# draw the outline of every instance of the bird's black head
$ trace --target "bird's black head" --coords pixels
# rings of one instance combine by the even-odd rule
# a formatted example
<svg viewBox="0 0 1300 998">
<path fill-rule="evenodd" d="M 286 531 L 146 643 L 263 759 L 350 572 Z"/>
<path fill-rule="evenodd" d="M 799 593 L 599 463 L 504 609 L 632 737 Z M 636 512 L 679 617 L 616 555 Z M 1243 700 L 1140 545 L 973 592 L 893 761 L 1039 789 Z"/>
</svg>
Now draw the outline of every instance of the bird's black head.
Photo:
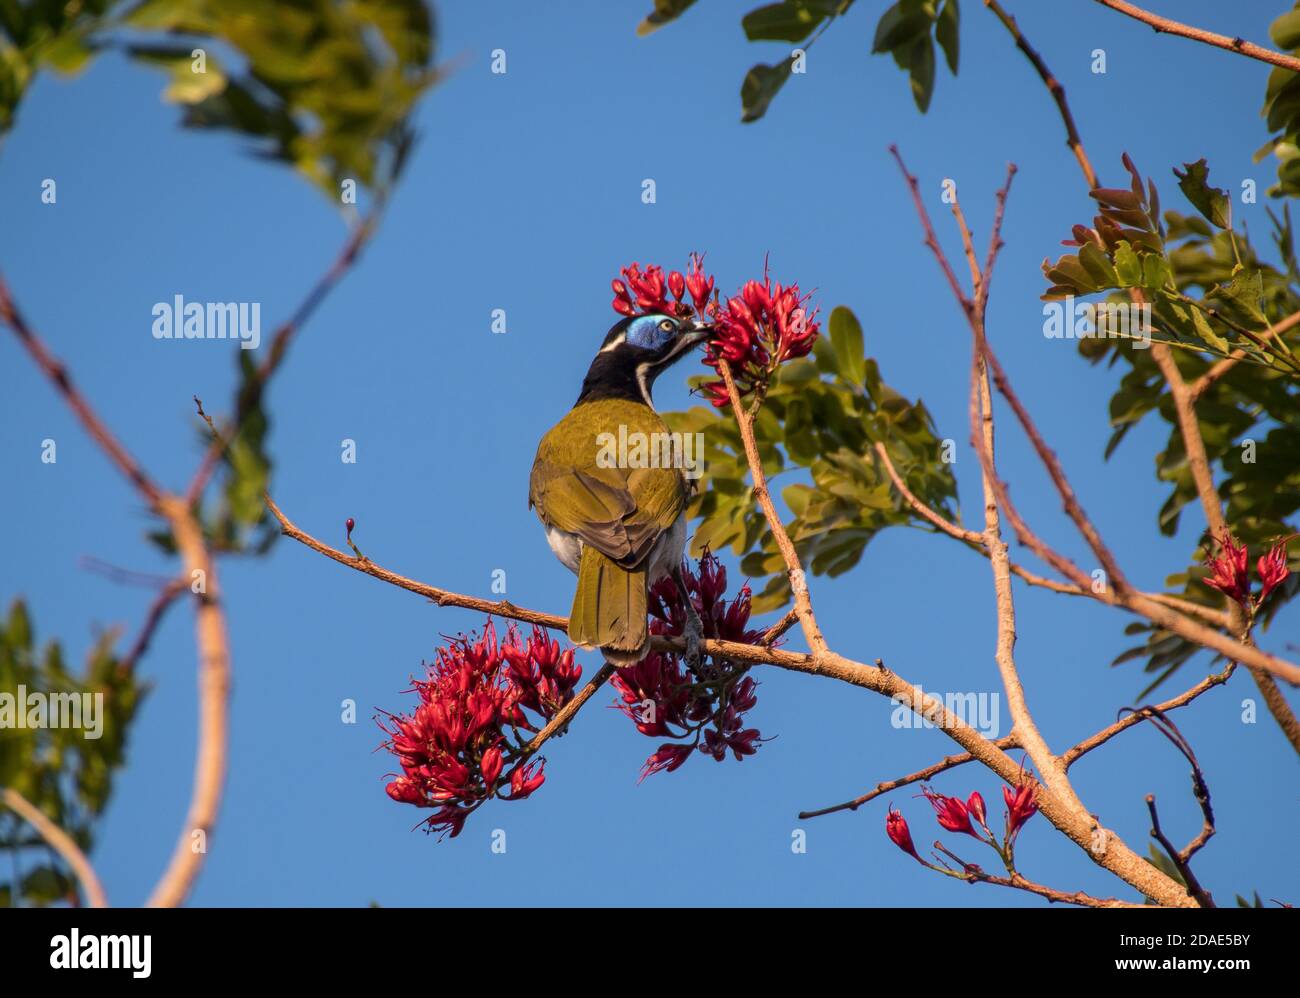
<svg viewBox="0 0 1300 998">
<path fill-rule="evenodd" d="M 710 324 L 656 313 L 623 318 L 610 329 L 586 376 L 578 403 L 608 398 L 620 398 L 643 402 L 652 407 L 651 391 L 655 378 L 665 369 L 710 335 L 713 328 Z"/>
</svg>

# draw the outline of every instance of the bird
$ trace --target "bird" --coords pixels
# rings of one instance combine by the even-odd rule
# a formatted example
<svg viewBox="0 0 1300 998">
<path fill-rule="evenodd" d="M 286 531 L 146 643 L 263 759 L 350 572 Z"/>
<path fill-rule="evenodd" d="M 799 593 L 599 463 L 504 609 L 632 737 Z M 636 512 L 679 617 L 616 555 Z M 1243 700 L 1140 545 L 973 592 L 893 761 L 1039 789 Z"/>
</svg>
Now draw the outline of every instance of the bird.
<svg viewBox="0 0 1300 998">
<path fill-rule="evenodd" d="M 626 316 L 611 327 L 593 358 L 575 405 L 540 441 L 530 475 L 529 504 L 542 522 L 550 549 L 578 577 L 568 628 L 570 640 L 579 647 L 600 649 L 607 661 L 620 667 L 641 661 L 649 651 L 647 608 L 649 589 L 668 575 L 675 579 L 687 611 L 685 634 L 688 664 L 698 664 L 701 626 L 682 579 L 682 562 L 687 536 L 686 508 L 692 491 L 679 461 L 645 461 L 657 441 L 673 441 L 668 426 L 654 408 L 652 390 L 656 377 L 713 333 L 710 322 L 658 313 Z M 610 460 L 609 443 L 613 439 L 651 441 L 641 460 Z"/>
</svg>

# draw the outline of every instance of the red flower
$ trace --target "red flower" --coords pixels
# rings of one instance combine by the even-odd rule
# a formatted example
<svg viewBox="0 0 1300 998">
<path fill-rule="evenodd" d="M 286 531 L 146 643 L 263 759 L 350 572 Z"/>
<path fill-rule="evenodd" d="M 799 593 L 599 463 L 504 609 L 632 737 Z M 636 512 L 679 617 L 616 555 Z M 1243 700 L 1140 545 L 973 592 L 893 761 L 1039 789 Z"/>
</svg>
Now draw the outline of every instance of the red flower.
<svg viewBox="0 0 1300 998">
<path fill-rule="evenodd" d="M 979 838 L 971 824 L 967 805 L 957 798 L 935 793 L 927 788 L 922 793 L 934 808 L 939 825 L 949 831 L 967 834 Z"/>
<path fill-rule="evenodd" d="M 544 782 L 543 760 L 526 761 L 526 737 L 570 701 L 581 674 L 572 649 L 563 652 L 544 630 L 535 627 L 525 642 L 512 627 L 499 644 L 491 619 L 477 640 L 462 636 L 439 650 L 425 680 L 412 682 L 421 702 L 411 715 L 385 714 L 388 723 L 379 722 L 389 738 L 384 746 L 397 757 L 403 772 L 385 787 L 392 800 L 437 811 L 425 823 L 429 830 L 458 835 L 470 813 L 492 796 L 503 769 L 509 762 L 511 793 L 505 800 L 525 799 Z M 525 710 L 541 719 L 534 722 Z"/>
<path fill-rule="evenodd" d="M 1283 583 L 1290 573 L 1285 540 L 1277 544 L 1265 555 L 1260 557 L 1257 562 L 1257 570 L 1263 585 L 1256 604 L 1257 606 L 1263 603 L 1274 589 Z"/>
<path fill-rule="evenodd" d="M 697 313 L 706 313 L 710 311 L 710 300 L 713 294 L 714 284 L 714 278 L 704 274 L 702 267 L 703 257 L 694 253 L 689 257 L 687 274 L 685 279 L 686 287 L 690 293 Z"/>
<path fill-rule="evenodd" d="M 1247 565 L 1248 556 L 1246 545 L 1237 545 L 1231 534 L 1225 531 L 1220 541 L 1222 550 L 1219 556 L 1207 560 L 1206 565 L 1211 571 L 1211 575 L 1204 580 L 1207 585 L 1223 593 L 1244 607 L 1249 602 L 1250 588 Z"/>
<path fill-rule="evenodd" d="M 643 781 L 647 776 L 660 772 L 672 772 L 685 763 L 694 750 L 694 746 L 680 743 L 667 743 L 660 746 L 658 750 L 647 759 L 642 768 L 641 776 L 638 782 Z"/>
<path fill-rule="evenodd" d="M 490 788 L 494 785 L 502 770 L 503 758 L 499 747 L 494 747 L 483 754 L 480 764 L 480 768 L 484 784 Z"/>
<path fill-rule="evenodd" d="M 611 682 L 621 699 L 613 705 L 635 723 L 638 731 L 650 737 L 682 739 L 682 743 L 665 743 L 643 764 L 642 777 L 678 769 L 696 749 L 722 762 L 729 752 L 738 761 L 755 753 L 763 740 L 758 730 L 745 726 L 744 714 L 757 705 L 757 685 L 743 664 L 708 656 L 697 677 L 690 674 L 679 654 L 654 652 L 640 662 L 617 670 Z M 687 593 L 682 595 L 671 576 L 660 580 L 650 591 L 651 634 L 681 636 L 686 626 L 685 598 L 690 598 L 701 621 L 704 637 L 755 644 L 763 631 L 748 629 L 751 593 L 744 585 L 733 600 L 726 600 L 727 579 L 725 567 L 707 550 L 698 562 L 697 572 L 682 566 Z"/>
<path fill-rule="evenodd" d="M 763 282 L 751 280 L 744 285 L 738 295 L 731 297 L 715 316 L 717 333 L 710 341 L 705 363 L 720 372 L 721 362 L 725 360 L 731 368 L 741 395 L 747 394 L 768 380 L 782 362 L 808 355 L 819 332 L 815 309 L 811 314 L 805 306 L 808 296 L 801 296 L 797 283 L 785 286 L 772 281 L 765 268 Z M 720 407 L 729 403 L 724 381 L 718 381 L 705 386 L 715 406 Z"/>
<path fill-rule="evenodd" d="M 973 814 L 980 825 L 984 826 L 986 822 L 986 816 L 985 803 L 981 794 L 977 791 L 973 791 L 967 802 L 967 807 L 970 813 Z"/>
<path fill-rule="evenodd" d="M 509 780 L 511 787 L 511 793 L 508 800 L 520 800 L 527 797 L 544 783 L 543 760 L 539 759 L 526 764 L 522 763 L 517 764 L 510 774 Z"/>
<path fill-rule="evenodd" d="M 610 284 L 615 294 L 611 304 L 615 311 L 627 316 L 652 313 L 683 317 L 695 316 L 702 319 L 712 311 L 713 307 L 708 301 L 708 292 L 712 287 L 714 278 L 704 276 L 701 269 L 703 259 L 692 253 L 688 265 L 688 276 L 674 270 L 665 275 L 662 266 L 650 265 L 643 272 L 636 261 L 621 270 L 622 280 L 616 279 Z M 694 304 L 682 300 L 689 288 Z"/>
<path fill-rule="evenodd" d="M 1025 779 L 1017 787 L 1004 786 L 1002 791 L 1007 808 L 1006 821 L 1006 838 L 1008 842 L 1013 841 L 1020 829 L 1038 810 L 1034 799 L 1037 785 L 1033 778 Z"/>
<path fill-rule="evenodd" d="M 913 843 L 907 823 L 904 817 L 890 805 L 886 820 L 886 831 L 889 838 L 902 850 L 920 860 Z"/>
</svg>

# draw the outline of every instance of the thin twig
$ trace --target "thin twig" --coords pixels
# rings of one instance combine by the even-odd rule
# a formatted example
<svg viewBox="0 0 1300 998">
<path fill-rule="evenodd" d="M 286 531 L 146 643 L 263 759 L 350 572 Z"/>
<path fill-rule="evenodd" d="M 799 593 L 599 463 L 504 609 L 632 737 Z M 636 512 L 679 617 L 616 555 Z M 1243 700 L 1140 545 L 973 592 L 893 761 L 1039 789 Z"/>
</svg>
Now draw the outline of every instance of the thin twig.
<svg viewBox="0 0 1300 998">
<path fill-rule="evenodd" d="M 182 578 L 171 579 L 157 595 L 148 608 L 144 621 L 134 642 L 118 664 L 119 674 L 127 675 L 133 672 L 136 666 L 147 650 L 155 633 L 167 611 L 190 584 L 189 580 Z"/>
<path fill-rule="evenodd" d="M 163 493 L 99 417 L 73 383 L 66 367 L 52 355 L 43 342 L 28 324 L 14 302 L 4 278 L 0 275 L 0 321 L 9 326 L 46 376 L 55 386 L 87 431 L 111 461 L 144 497 L 151 508 L 157 508 Z"/>
<path fill-rule="evenodd" d="M 1029 880 L 1018 873 L 1005 877 L 980 872 L 968 875 L 972 881 L 1014 888 L 1035 894 L 1055 903 L 1073 904 L 1084 907 L 1108 909 L 1129 908 L 1148 908 L 1153 906 L 1112 898 L 1097 898 L 1081 891 L 1067 892 L 1044 886 Z"/>
<path fill-rule="evenodd" d="M 745 450 L 753 483 L 752 491 L 767 519 L 775 541 L 786 565 L 794 599 L 794 607 L 798 615 L 805 637 L 814 656 L 827 652 L 827 645 L 818 625 L 811 603 L 806 576 L 795 548 L 775 509 L 766 480 L 753 431 L 753 415 L 744 409 L 729 365 L 726 360 L 719 360 L 719 370 L 723 377 Z"/>
<path fill-rule="evenodd" d="M 901 777 L 879 783 L 876 787 L 849 801 L 815 810 L 799 812 L 798 818 L 804 820 L 844 811 L 855 811 L 861 806 L 882 795 L 911 784 L 929 780 L 941 773 L 974 760 L 974 756 L 969 753 L 961 753 L 948 756 L 929 766 Z M 1018 747 L 1015 735 L 1007 735 L 993 742 L 1000 748 L 1006 750 Z"/>
<path fill-rule="evenodd" d="M 1237 37 L 1230 37 L 1194 27 L 1156 15 L 1123 0 L 1096 0 L 1102 5 L 1148 25 L 1158 33 L 1168 33 L 1217 47 L 1296 72 L 1300 72 L 1300 59 L 1280 53 Z"/>
<path fill-rule="evenodd" d="M 1201 907 L 1215 907 L 1211 897 L 1200 884 L 1185 857 L 1165 836 L 1160 825 L 1154 795 L 1148 794 L 1145 799 L 1147 804 L 1152 825 L 1150 834 L 1157 840 L 1184 879 L 1188 890 L 1197 900 Z"/>
<path fill-rule="evenodd" d="M 1064 87 L 1051 72 L 1040 55 L 1028 42 L 1020 31 L 1016 20 L 1004 10 L 998 0 L 985 0 L 985 4 L 998 18 L 1012 36 L 1017 46 L 1029 60 L 1048 89 L 1057 106 L 1067 132 L 1067 145 L 1075 156 L 1091 190 L 1098 187 L 1097 176 L 1086 154 L 1066 99 Z"/>
<path fill-rule="evenodd" d="M 987 558 L 982 533 L 967 529 L 948 519 L 921 500 L 907 486 L 882 443 L 876 442 L 873 446 L 889 478 L 906 503 L 920 516 L 937 527 L 939 531 L 964 543 L 971 549 Z M 1179 596 L 1162 593 L 1144 592 L 1145 597 L 1179 611 L 1197 617 L 1215 626 L 1227 626 L 1228 617 L 1226 612 Z M 1091 591 L 1074 584 L 1062 582 L 1039 575 L 1013 561 L 1009 564 L 1011 572 L 1030 585 L 1062 594 L 1092 598 Z"/>
<path fill-rule="evenodd" d="M 242 385 L 237 395 L 235 412 L 225 432 L 218 432 L 212 421 L 208 421 L 213 437 L 187 489 L 186 497 L 191 506 L 198 501 L 227 447 L 237 439 L 247 417 L 257 406 L 264 390 L 285 356 L 294 336 L 354 264 L 377 227 L 383 204 L 382 199 L 372 212 L 353 229 L 333 263 L 313 286 L 293 314 L 274 333 L 267 353 L 251 379 Z"/>
<path fill-rule="evenodd" d="M 108 908 L 108 902 L 99 878 L 89 860 L 73 838 L 15 789 L 0 787 L 0 803 L 12 810 L 36 830 L 42 838 L 70 867 L 85 891 L 88 904 L 95 908 Z"/>
<path fill-rule="evenodd" d="M 1238 348 L 1227 357 L 1217 362 L 1190 384 L 1189 391 L 1191 400 L 1194 404 L 1207 391 L 1247 356 L 1246 351 Z M 1263 337 L 1266 341 L 1281 336 L 1300 324 L 1300 310 L 1273 324 Z"/>
</svg>

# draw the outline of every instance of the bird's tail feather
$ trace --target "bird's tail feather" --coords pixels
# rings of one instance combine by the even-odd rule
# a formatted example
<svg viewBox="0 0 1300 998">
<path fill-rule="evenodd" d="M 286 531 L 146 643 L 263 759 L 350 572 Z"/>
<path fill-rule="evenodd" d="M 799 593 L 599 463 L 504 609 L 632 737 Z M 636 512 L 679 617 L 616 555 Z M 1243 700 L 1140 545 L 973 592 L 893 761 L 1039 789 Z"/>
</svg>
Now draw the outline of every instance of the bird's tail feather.
<svg viewBox="0 0 1300 998">
<path fill-rule="evenodd" d="M 600 648 L 614 665 L 627 665 L 641 660 L 649 650 L 646 574 L 644 570 L 626 570 L 588 544 L 582 552 L 574 601 L 569 624 L 569 636 L 574 643 L 583 647 Z"/>
</svg>

